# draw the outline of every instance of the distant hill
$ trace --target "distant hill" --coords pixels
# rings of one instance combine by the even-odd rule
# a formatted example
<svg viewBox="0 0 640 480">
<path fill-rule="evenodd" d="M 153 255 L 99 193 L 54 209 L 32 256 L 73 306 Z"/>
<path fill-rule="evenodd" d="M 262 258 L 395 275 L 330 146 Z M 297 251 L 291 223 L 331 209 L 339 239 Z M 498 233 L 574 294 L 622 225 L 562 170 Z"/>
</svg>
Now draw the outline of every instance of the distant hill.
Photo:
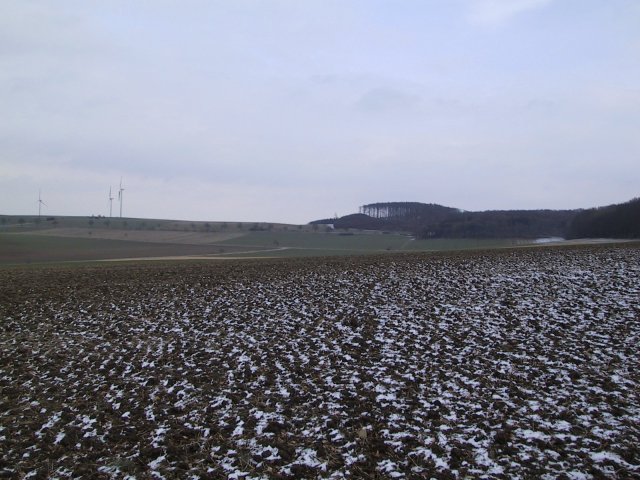
<svg viewBox="0 0 640 480">
<path fill-rule="evenodd" d="M 640 238 L 640 199 L 636 199 L 624 204 L 587 210 L 504 210 L 472 212 L 435 204 L 429 204 L 414 202 L 390 202 L 374 203 L 361 206 L 358 213 L 339 218 L 318 220 L 310 223 L 323 224 L 333 224 L 335 228 L 349 228 L 398 231 L 410 232 L 420 238 L 526 238 L 557 237 L 578 238 L 582 237 L 633 238 Z"/>
<path fill-rule="evenodd" d="M 374 203 L 361 206 L 358 214 L 351 214 L 338 218 L 317 220 L 310 223 L 315 224 L 333 224 L 335 228 L 351 228 L 377 230 L 416 231 L 427 225 L 431 225 L 445 220 L 458 213 L 459 209 L 433 204 L 427 204 L 416 202 L 387 202 L 383 203 Z"/>
<path fill-rule="evenodd" d="M 619 238 L 640 238 L 640 198 L 636 198 L 625 203 L 579 211 L 573 218 L 569 226 L 567 233 L 567 238 L 584 238 L 588 237 Z"/>
<path fill-rule="evenodd" d="M 251 231 L 302 231 L 311 230 L 311 228 L 299 225 L 265 222 L 200 221 L 182 220 L 121 217 L 107 217 L 99 215 L 83 216 L 68 216 L 7 215 L 0 214 L 0 232 L 15 232 L 36 231 L 54 229 L 84 229 L 88 231 L 114 230 L 129 231 L 154 231 L 204 233 L 213 233 L 218 232 L 227 233 Z"/>
</svg>

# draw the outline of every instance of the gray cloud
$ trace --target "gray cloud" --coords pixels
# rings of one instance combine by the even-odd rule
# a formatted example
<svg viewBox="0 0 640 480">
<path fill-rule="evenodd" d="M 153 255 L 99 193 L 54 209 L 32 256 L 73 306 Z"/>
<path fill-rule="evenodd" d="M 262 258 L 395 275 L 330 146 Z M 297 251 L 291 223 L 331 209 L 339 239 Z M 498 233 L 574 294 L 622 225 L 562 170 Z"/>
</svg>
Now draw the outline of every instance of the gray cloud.
<svg viewBox="0 0 640 480">
<path fill-rule="evenodd" d="M 470 8 L 470 18 L 473 22 L 486 25 L 494 25 L 503 23 L 508 21 L 514 17 L 525 12 L 537 10 L 549 5 L 554 0 L 469 0 Z"/>
<path fill-rule="evenodd" d="M 380 114 L 394 113 L 400 111 L 409 111 L 417 109 L 421 102 L 421 98 L 417 95 L 412 94 L 389 88 L 381 87 L 367 91 L 355 104 L 356 109 L 361 112 Z"/>
</svg>

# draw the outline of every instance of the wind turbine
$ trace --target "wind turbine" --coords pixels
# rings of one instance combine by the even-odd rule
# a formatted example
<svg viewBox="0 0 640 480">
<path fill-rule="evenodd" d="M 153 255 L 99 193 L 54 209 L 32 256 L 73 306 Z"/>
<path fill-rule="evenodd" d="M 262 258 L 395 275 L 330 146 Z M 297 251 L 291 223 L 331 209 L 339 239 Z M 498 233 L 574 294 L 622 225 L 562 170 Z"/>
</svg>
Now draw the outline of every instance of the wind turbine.
<svg viewBox="0 0 640 480">
<path fill-rule="evenodd" d="M 112 198 L 112 189 L 110 185 L 109 195 L 110 213 L 110 219 L 112 216 L 112 202 L 114 198 L 113 196 Z"/>
<path fill-rule="evenodd" d="M 39 189 L 38 208 L 38 216 L 40 219 L 41 215 L 41 209 L 42 205 L 46 205 L 41 198 L 41 189 Z"/>
<path fill-rule="evenodd" d="M 122 185 L 122 177 L 121 177 L 119 189 L 118 194 L 118 199 L 120 203 L 120 218 L 122 218 L 122 211 L 123 195 L 124 189 Z"/>
</svg>

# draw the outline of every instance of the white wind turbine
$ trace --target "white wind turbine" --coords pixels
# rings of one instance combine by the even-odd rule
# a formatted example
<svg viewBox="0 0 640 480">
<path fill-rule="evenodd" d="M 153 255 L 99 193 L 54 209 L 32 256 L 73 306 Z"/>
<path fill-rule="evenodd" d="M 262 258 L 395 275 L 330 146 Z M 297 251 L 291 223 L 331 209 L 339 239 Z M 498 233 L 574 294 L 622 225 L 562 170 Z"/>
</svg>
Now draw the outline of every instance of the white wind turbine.
<svg viewBox="0 0 640 480">
<path fill-rule="evenodd" d="M 122 218 L 122 213 L 123 195 L 124 189 L 122 185 L 122 179 L 121 177 L 120 184 L 118 194 L 118 198 L 120 205 L 120 218 Z"/>
<path fill-rule="evenodd" d="M 112 197 L 112 189 L 110 185 L 109 196 L 110 214 L 110 219 L 112 216 L 112 204 L 114 197 Z"/>
</svg>

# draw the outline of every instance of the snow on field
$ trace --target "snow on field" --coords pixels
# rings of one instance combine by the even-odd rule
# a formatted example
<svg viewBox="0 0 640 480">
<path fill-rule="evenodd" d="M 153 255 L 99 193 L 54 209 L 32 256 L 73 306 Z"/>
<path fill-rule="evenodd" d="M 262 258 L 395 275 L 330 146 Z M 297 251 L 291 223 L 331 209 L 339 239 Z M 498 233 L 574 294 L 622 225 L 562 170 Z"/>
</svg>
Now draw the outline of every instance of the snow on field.
<svg viewBox="0 0 640 480">
<path fill-rule="evenodd" d="M 0 269 L 0 476 L 11 478 L 332 478 L 640 478 L 640 248 L 629 246 L 521 250 L 429 256 L 402 256 L 203 265 L 157 265 L 62 269 Z"/>
</svg>

